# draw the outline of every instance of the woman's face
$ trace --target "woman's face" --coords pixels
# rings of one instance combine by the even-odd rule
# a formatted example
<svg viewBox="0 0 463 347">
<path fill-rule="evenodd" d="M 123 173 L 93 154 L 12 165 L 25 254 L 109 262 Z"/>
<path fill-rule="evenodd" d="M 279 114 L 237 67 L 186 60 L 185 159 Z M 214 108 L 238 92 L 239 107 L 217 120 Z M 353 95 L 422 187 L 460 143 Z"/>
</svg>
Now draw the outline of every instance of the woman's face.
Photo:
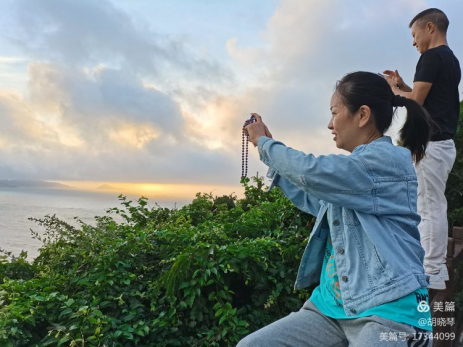
<svg viewBox="0 0 463 347">
<path fill-rule="evenodd" d="M 335 91 L 331 99 L 331 106 L 330 108 L 332 116 L 328 126 L 334 136 L 333 140 L 334 140 L 338 148 L 352 152 L 359 143 L 360 131 L 358 120 L 359 116 L 358 114 L 350 115 L 347 107 L 343 103 L 340 97 L 339 97 Z"/>
</svg>

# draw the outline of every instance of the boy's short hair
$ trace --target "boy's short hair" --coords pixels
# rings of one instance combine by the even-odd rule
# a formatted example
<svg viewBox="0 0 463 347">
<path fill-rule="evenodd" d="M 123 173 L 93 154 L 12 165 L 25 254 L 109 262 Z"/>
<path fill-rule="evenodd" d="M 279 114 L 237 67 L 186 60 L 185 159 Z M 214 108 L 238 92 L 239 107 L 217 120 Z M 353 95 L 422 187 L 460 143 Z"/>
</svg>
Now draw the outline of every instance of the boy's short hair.
<svg viewBox="0 0 463 347">
<path fill-rule="evenodd" d="M 410 29 L 415 22 L 425 22 L 423 23 L 429 22 L 433 23 L 437 28 L 440 31 L 445 34 L 446 34 L 449 25 L 449 21 L 447 17 L 444 12 L 436 8 L 431 8 L 421 12 L 414 17 L 409 24 Z"/>
</svg>

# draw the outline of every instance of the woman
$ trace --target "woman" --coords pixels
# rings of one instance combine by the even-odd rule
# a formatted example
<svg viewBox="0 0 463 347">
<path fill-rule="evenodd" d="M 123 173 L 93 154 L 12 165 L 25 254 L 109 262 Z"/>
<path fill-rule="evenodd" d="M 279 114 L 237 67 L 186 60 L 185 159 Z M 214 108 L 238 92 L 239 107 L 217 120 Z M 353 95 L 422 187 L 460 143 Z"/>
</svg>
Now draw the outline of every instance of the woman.
<svg viewBox="0 0 463 347">
<path fill-rule="evenodd" d="M 300 265 L 295 288 L 303 288 L 320 282 L 309 299 L 300 310 L 248 336 L 239 343 L 238 347 L 253 346 L 315 346 L 413 346 L 414 340 L 427 339 L 426 331 L 431 331 L 427 286 L 429 279 L 424 273 L 423 266 L 424 251 L 420 244 L 417 226 L 420 218 L 416 211 L 417 182 L 413 161 L 418 162 L 423 158 L 430 133 L 429 117 L 422 107 L 413 100 L 394 95 L 386 80 L 376 74 L 365 72 L 356 72 L 347 75 L 338 82 L 331 100 L 331 119 L 328 125 L 337 147 L 349 151 L 350 155 L 332 155 L 315 157 L 292 149 L 274 139 L 259 115 L 253 114 L 258 121 L 245 127 L 251 142 L 258 147 L 260 158 L 269 168 L 269 177 L 274 178 L 271 187 L 279 186 L 290 200 L 300 209 L 317 217 Z M 406 106 L 407 117 L 399 136 L 404 147 L 393 146 L 391 138 L 383 135 L 391 124 L 395 107 Z M 430 346 L 432 342 L 428 340 L 423 345 Z"/>
</svg>

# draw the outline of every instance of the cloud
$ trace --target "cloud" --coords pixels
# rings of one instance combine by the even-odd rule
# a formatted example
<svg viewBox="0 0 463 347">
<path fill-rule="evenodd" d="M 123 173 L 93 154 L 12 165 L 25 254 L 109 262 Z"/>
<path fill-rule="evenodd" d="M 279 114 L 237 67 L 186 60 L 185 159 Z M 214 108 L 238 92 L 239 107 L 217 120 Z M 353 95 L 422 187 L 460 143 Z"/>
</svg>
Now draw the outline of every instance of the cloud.
<svg viewBox="0 0 463 347">
<path fill-rule="evenodd" d="M 0 93 L 0 117 L 5 130 L 0 133 L 0 175 L 68 180 L 94 180 L 219 183 L 238 183 L 240 169 L 241 126 L 251 112 L 260 113 L 277 139 L 294 148 L 317 154 L 337 153 L 328 128 L 330 98 L 337 79 L 354 70 L 381 71 L 386 68 L 397 68 L 410 82 L 418 56 L 411 46 L 408 20 L 427 5 L 422 1 L 391 0 L 386 7 L 373 0 L 355 2 L 310 0 L 285 0 L 280 2 L 256 41 L 231 37 L 220 44 L 228 54 L 228 60 L 217 61 L 197 44 L 202 38 L 188 36 L 176 37 L 153 30 L 149 25 L 106 0 L 92 1 L 51 0 L 44 2 L 19 0 L 11 4 L 15 9 L 14 30 L 9 29 L 8 36 L 23 53 L 28 65 L 28 84 L 24 96 L 7 90 Z M 250 173 L 266 169 L 258 160 L 257 151 L 250 148 Z M 7 57 L 0 59 L 0 64 L 25 64 Z"/>
<path fill-rule="evenodd" d="M 53 64 L 35 63 L 30 65 L 29 70 L 30 81 L 29 86 L 29 100 L 38 117 L 58 131 L 63 128 L 73 132 L 81 141 L 95 144 L 100 148 L 114 144 L 108 143 L 109 134 L 122 133 L 121 128 L 127 126 L 125 137 L 138 126 L 142 126 L 151 133 L 162 133 L 169 136 L 177 137 L 182 127 L 182 118 L 177 104 L 166 94 L 152 87 L 145 87 L 142 81 L 134 76 L 123 71 L 99 66 L 93 70 L 83 69 L 71 69 L 64 66 L 57 66 Z M 123 140 L 119 145 L 124 146 Z"/>
<path fill-rule="evenodd" d="M 425 2 L 420 0 L 412 1 L 396 0 L 390 1 L 386 7 L 381 3 L 366 0 L 357 2 L 309 0 L 296 0 L 281 2 L 268 22 L 267 28 L 262 34 L 262 44 L 258 47 L 242 47 L 236 38 L 229 40 L 226 46 L 231 57 L 243 72 L 253 79 L 252 87 L 243 92 L 241 99 L 244 106 L 241 113 L 245 114 L 245 109 L 260 113 L 266 119 L 271 131 L 288 145 L 318 154 L 329 152 L 338 152 L 334 147 L 327 125 L 330 115 L 330 100 L 336 81 L 349 72 L 361 70 L 375 72 L 380 72 L 387 68 L 399 68 L 410 82 L 418 58 L 411 46 L 411 38 L 408 27 L 409 20 L 420 10 L 426 7 Z M 249 69 L 255 73 L 250 76 Z"/>
<path fill-rule="evenodd" d="M 95 66 L 103 62 L 115 66 L 121 67 L 133 73 L 145 76 L 166 78 L 166 82 L 176 85 L 176 81 L 168 81 L 181 76 L 193 79 L 202 78 L 206 75 L 217 80 L 231 78 L 228 71 L 215 61 L 207 59 L 199 52 L 193 49 L 181 38 L 173 38 L 150 30 L 146 24 L 133 18 L 107 0 L 96 1 L 86 0 L 75 1 L 69 0 L 52 0 L 44 2 L 32 2 L 25 0 L 18 0 L 15 4 L 17 19 L 20 30 L 13 34 L 13 40 L 29 54 L 37 59 L 64 63 L 68 66 Z"/>
<path fill-rule="evenodd" d="M 51 64 L 35 63 L 29 66 L 29 97 L 25 99 L 13 94 L 0 94 L 0 108 L 6 136 L 0 137 L 2 163 L 6 163 L 15 172 L 23 172 L 23 176 L 60 179 L 101 179 L 147 181 L 151 180 L 174 182 L 182 179 L 190 173 L 197 173 L 191 180 L 205 181 L 215 176 L 214 172 L 205 172 L 204 179 L 198 178 L 205 167 L 219 166 L 219 170 L 231 171 L 226 156 L 205 151 L 201 144 L 196 144 L 183 136 L 185 126 L 178 104 L 167 95 L 151 86 L 144 86 L 143 82 L 122 71 L 101 67 L 91 70 L 77 70 Z"/>
<path fill-rule="evenodd" d="M 42 3 L 19 1 L 15 4 L 20 31 L 9 37 L 22 48 L 29 60 L 27 96 L 5 94 L 0 100 L 0 108 L 10 136 L 0 136 L 0 157 L 5 165 L 3 172 L 23 177 L 34 177 L 62 179 L 95 179 L 174 182 L 183 180 L 187 176 L 190 182 L 223 181 L 217 173 L 236 171 L 237 175 L 225 174 L 225 179 L 238 178 L 238 169 L 230 170 L 229 157 L 222 152 L 208 152 L 208 140 L 199 134 L 197 139 L 184 135 L 193 132 L 185 122 L 187 109 L 201 113 L 203 103 L 234 78 L 231 72 L 215 61 L 204 57 L 181 40 L 161 35 L 149 30 L 107 1 L 53 1 Z M 191 97 L 190 108 L 186 104 L 185 95 Z M 213 168 L 208 173 L 205 167 Z"/>
</svg>

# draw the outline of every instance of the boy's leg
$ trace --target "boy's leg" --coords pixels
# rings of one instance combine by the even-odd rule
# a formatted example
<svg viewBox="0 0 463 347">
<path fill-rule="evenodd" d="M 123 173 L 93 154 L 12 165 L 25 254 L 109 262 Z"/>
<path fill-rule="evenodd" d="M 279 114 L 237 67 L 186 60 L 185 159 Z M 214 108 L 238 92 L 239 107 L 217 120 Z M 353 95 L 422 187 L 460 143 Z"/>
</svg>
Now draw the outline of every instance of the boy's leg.
<svg viewBox="0 0 463 347">
<path fill-rule="evenodd" d="M 336 321 L 323 315 L 312 302 L 307 301 L 301 309 L 249 335 L 239 342 L 238 347 L 318 347 L 322 346 L 329 347 L 348 347 L 347 341 L 343 333 L 340 329 Z"/>
<path fill-rule="evenodd" d="M 440 270 L 445 264 L 445 260 L 447 248 L 448 233 L 447 210 L 447 202 L 444 194 L 447 180 L 454 163 L 456 154 L 454 143 L 452 140 L 443 141 L 429 142 L 425 158 L 416 165 L 416 169 L 418 181 L 418 212 L 422 219 L 418 227 L 420 232 L 421 239 L 421 243 L 425 251 L 424 266 L 425 272 L 430 275 L 439 275 Z M 436 289 L 445 289 L 445 283 L 441 280 L 443 288 L 433 288 Z"/>
</svg>

